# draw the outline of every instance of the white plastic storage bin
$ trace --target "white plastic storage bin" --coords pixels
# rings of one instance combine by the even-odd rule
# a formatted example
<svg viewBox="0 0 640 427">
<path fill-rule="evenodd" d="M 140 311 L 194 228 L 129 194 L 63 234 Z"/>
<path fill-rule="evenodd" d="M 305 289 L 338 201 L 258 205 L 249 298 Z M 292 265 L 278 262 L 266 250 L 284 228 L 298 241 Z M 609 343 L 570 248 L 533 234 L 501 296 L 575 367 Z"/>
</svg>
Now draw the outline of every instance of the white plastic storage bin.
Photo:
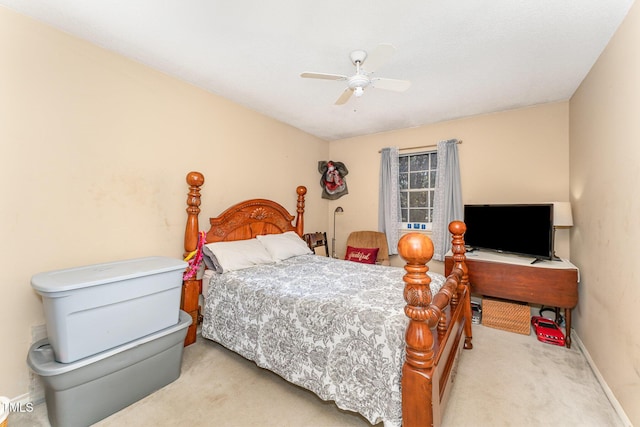
<svg viewBox="0 0 640 427">
<path fill-rule="evenodd" d="M 53 349 L 56 362 L 69 363 L 121 345 L 178 323 L 182 280 L 182 274 L 188 264 L 183 261 L 166 257 L 148 257 L 34 274 L 31 281 L 32 286 L 43 298 L 49 344 Z"/>
<path fill-rule="evenodd" d="M 128 406 L 159 389 L 176 380 L 180 375 L 185 336 L 192 319 L 186 312 L 180 311 L 180 321 L 175 325 L 121 346 L 69 364 L 58 363 L 54 359 L 53 350 L 46 339 L 34 343 L 29 350 L 27 362 L 33 372 L 40 376 L 44 385 L 48 416 L 51 425 L 69 427 L 90 425 Z"/>
</svg>

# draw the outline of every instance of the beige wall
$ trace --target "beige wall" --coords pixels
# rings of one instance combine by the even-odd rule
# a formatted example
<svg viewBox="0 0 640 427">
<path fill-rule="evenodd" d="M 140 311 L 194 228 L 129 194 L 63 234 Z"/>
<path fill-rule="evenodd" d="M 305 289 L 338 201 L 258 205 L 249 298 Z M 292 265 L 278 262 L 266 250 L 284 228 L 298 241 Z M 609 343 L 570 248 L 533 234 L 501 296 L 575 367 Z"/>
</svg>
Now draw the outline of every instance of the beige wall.
<svg viewBox="0 0 640 427">
<path fill-rule="evenodd" d="M 570 102 L 571 196 L 575 213 L 571 239 L 571 258 L 580 267 L 581 277 L 579 306 L 575 312 L 576 328 L 601 373 L 633 424 L 640 425 L 640 321 L 635 317 L 640 305 L 640 275 L 634 271 L 640 236 L 640 200 L 638 194 L 640 183 L 640 42 L 640 4 L 636 3 L 615 35 Z"/>
<path fill-rule="evenodd" d="M 445 122 L 433 125 L 330 142 L 330 155 L 333 160 L 344 162 L 350 171 L 347 177 L 349 194 L 329 203 L 329 224 L 333 224 L 333 209 L 340 204 L 345 211 L 336 218 L 337 253 L 344 254 L 346 238 L 351 231 L 362 229 L 377 229 L 378 183 L 380 149 L 387 146 L 410 147 L 434 144 L 441 140 L 455 138 L 464 141 L 459 147 L 463 199 L 463 203 L 533 203 L 569 200 L 569 177 L 567 165 L 569 161 L 568 102 L 563 102 Z M 558 242 L 557 255 L 568 257 L 568 233 L 560 229 L 557 235 Z M 430 265 L 433 271 L 442 271 L 442 264 L 434 261 Z M 393 265 L 403 265 L 396 255 L 392 261 Z"/>
<path fill-rule="evenodd" d="M 206 92 L 64 34 L 0 7 L 0 193 L 2 197 L 0 255 L 3 265 L 0 288 L 0 394 L 15 398 L 28 392 L 28 372 L 25 361 L 31 340 L 31 326 L 44 324 L 41 300 L 30 286 L 30 276 L 41 271 L 128 258 L 156 255 L 182 257 L 187 187 L 184 176 L 192 169 L 205 173 L 202 216 L 211 215 L 244 198 L 265 197 L 280 201 L 289 211 L 295 211 L 297 184 L 309 186 L 306 222 L 309 229 L 326 229 L 327 202 L 321 199 L 316 162 L 328 156 L 328 143 Z"/>
</svg>

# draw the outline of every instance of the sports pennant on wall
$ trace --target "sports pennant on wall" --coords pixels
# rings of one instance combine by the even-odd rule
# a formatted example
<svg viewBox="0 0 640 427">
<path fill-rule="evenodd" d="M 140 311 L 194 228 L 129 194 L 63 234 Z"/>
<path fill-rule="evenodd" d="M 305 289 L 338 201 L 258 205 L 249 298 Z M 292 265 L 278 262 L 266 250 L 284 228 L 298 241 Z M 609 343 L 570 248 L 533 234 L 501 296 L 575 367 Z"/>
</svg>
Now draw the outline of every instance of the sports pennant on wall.
<svg viewBox="0 0 640 427">
<path fill-rule="evenodd" d="M 320 182 L 322 189 L 322 198 L 333 200 L 337 199 L 348 193 L 347 185 L 344 177 L 348 174 L 348 170 L 342 162 L 336 162 L 329 160 L 331 161 L 318 161 L 318 169 L 322 176 Z"/>
</svg>

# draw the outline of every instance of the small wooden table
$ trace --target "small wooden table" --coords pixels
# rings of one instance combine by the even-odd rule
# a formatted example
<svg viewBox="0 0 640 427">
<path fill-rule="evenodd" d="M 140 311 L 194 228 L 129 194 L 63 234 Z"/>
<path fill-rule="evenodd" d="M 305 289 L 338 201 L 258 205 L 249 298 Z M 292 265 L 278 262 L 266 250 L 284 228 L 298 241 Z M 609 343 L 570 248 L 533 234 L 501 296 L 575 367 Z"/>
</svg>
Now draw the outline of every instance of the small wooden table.
<svg viewBox="0 0 640 427">
<path fill-rule="evenodd" d="M 485 251 L 476 251 L 466 254 L 472 293 L 481 295 L 560 308 L 565 310 L 566 338 L 566 347 L 571 348 L 571 310 L 578 304 L 578 283 L 579 279 L 577 267 L 565 260 L 541 261 L 532 263 L 533 259 L 512 255 L 502 254 Z M 453 260 L 451 256 L 445 256 L 445 275 L 449 274 L 452 268 Z"/>
</svg>

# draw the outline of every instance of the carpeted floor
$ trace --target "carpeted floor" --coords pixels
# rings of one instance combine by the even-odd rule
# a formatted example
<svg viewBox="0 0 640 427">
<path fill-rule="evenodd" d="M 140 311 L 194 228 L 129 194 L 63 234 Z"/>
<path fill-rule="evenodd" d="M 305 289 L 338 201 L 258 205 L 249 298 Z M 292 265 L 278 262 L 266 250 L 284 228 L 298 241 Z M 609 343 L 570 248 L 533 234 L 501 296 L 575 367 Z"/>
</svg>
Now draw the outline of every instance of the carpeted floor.
<svg viewBox="0 0 640 427">
<path fill-rule="evenodd" d="M 575 335 L 571 349 L 538 342 L 533 333 L 529 336 L 497 330 L 482 326 L 474 327 L 474 349 L 462 354 L 451 399 L 445 413 L 443 426 L 575 426 L 588 427 L 623 426 L 622 422 L 610 403 L 576 342 Z"/>
<path fill-rule="evenodd" d="M 474 325 L 474 350 L 463 352 L 443 422 L 444 427 L 473 426 L 568 426 L 595 427 L 623 425 L 607 398 L 574 339 L 573 348 L 568 349 L 538 342 L 533 334 L 527 336 Z M 101 427 L 122 426 L 161 426 L 166 425 L 239 427 L 250 426 L 310 426 L 320 427 L 343 426 L 371 426 L 359 415 L 339 410 L 332 402 L 323 402 L 312 393 L 287 383 L 279 377 L 211 342 L 199 338 L 199 342 L 185 349 L 181 377 L 161 390 L 96 424 Z M 11 414 L 8 426 L 49 426 L 45 404 L 40 404 L 29 414 Z"/>
</svg>

